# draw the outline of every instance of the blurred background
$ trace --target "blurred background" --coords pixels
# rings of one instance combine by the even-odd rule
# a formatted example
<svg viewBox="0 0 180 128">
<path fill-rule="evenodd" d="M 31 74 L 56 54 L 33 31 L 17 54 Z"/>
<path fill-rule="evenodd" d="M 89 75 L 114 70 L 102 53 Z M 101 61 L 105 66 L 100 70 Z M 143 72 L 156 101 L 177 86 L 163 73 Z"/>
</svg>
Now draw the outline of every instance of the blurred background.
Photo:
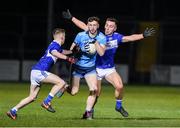
<svg viewBox="0 0 180 128">
<path fill-rule="evenodd" d="M 78 28 L 70 21 L 63 19 L 61 15 L 62 11 L 70 10 L 71 14 L 85 22 L 88 17 L 93 16 L 98 16 L 101 20 L 101 31 L 103 31 L 104 24 L 107 17 L 114 17 L 118 19 L 119 23 L 117 32 L 118 32 L 124 35 L 129 35 L 135 33 L 142 33 L 146 27 L 154 27 L 156 30 L 156 34 L 152 37 L 138 41 L 124 44 L 119 47 L 115 57 L 115 61 L 117 68 L 117 70 L 122 76 L 124 83 L 166 84 L 171 85 L 180 85 L 180 49 L 179 51 L 180 41 L 180 15 L 178 10 L 179 4 L 175 1 L 170 1 L 148 0 L 144 1 L 140 0 L 127 0 L 123 1 L 109 0 L 73 0 L 33 0 L 15 1 L 7 0 L 0 3 L 0 40 L 1 44 L 0 51 L 0 81 L 28 81 L 31 66 L 41 57 L 52 39 L 51 32 L 56 27 L 64 28 L 66 31 L 66 42 L 63 47 L 68 50 L 74 39 L 76 34 L 82 30 Z M 54 68 L 53 72 L 57 73 L 64 78 L 68 78 L 69 72 L 69 65 L 61 59 Z"/>
</svg>

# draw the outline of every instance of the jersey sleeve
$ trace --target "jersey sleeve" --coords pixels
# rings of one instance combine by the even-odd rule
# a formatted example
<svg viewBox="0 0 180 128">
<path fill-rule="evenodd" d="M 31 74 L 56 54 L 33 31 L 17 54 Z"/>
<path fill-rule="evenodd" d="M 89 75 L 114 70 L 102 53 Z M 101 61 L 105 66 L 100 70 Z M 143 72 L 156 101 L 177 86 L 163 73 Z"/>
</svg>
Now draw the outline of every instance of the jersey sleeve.
<svg viewBox="0 0 180 128">
<path fill-rule="evenodd" d="M 77 45 L 81 44 L 80 43 L 80 34 L 77 34 L 77 35 L 74 40 L 74 43 Z"/>
<path fill-rule="evenodd" d="M 119 34 L 118 34 L 117 38 L 118 36 L 118 45 L 122 44 L 123 43 L 122 40 L 124 36 L 125 35 Z"/>
<path fill-rule="evenodd" d="M 61 53 L 62 53 L 63 50 L 60 45 L 56 44 L 51 44 L 49 48 L 49 52 L 51 53 L 53 51 L 57 51 Z"/>
</svg>

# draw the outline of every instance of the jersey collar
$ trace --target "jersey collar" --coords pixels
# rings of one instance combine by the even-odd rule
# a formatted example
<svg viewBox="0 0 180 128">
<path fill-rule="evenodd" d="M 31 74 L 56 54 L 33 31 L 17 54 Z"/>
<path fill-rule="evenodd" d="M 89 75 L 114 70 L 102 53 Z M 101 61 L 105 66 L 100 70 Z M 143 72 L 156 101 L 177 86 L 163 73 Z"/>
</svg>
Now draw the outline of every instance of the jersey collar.
<svg viewBox="0 0 180 128">
<path fill-rule="evenodd" d="M 89 31 L 86 31 L 86 34 L 88 34 L 89 38 L 94 39 L 99 35 L 100 31 L 98 29 L 97 31 L 97 35 L 96 33 L 95 37 L 92 38 L 89 34 Z"/>
<path fill-rule="evenodd" d="M 61 43 L 56 40 L 54 40 L 52 41 L 60 45 L 61 47 Z"/>
</svg>

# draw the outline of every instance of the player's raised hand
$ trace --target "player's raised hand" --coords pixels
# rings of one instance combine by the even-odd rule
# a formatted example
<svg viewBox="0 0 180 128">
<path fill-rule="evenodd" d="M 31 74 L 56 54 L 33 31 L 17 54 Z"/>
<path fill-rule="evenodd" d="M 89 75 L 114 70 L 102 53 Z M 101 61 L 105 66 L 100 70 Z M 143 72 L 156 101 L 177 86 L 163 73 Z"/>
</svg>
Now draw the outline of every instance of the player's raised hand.
<svg viewBox="0 0 180 128">
<path fill-rule="evenodd" d="M 143 37 L 145 38 L 151 36 L 153 36 L 155 33 L 156 32 L 154 28 L 149 28 L 151 29 L 148 28 L 147 27 L 143 33 Z"/>
<path fill-rule="evenodd" d="M 78 60 L 73 57 L 67 57 L 66 61 L 67 60 L 69 62 L 75 64 L 73 63 L 77 63 L 75 62 Z"/>
<path fill-rule="evenodd" d="M 68 8 L 67 11 L 63 11 L 62 14 L 63 18 L 70 20 L 71 20 L 73 16 L 72 15 L 69 10 Z"/>
</svg>

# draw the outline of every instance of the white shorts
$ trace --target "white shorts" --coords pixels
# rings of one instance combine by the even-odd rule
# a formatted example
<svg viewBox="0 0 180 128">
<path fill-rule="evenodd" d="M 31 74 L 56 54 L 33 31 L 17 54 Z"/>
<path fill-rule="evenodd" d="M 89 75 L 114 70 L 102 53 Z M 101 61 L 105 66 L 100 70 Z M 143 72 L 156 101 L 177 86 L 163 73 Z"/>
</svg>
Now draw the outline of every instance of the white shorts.
<svg viewBox="0 0 180 128">
<path fill-rule="evenodd" d="M 40 86 L 41 81 L 51 74 L 50 72 L 38 70 L 31 70 L 31 76 L 30 81 L 31 79 L 31 85 Z"/>
<path fill-rule="evenodd" d="M 111 74 L 111 73 L 116 72 L 115 67 L 111 67 L 113 68 L 108 68 L 104 69 L 96 68 L 97 75 L 97 79 L 100 80 L 101 80 L 105 77 Z"/>
</svg>

